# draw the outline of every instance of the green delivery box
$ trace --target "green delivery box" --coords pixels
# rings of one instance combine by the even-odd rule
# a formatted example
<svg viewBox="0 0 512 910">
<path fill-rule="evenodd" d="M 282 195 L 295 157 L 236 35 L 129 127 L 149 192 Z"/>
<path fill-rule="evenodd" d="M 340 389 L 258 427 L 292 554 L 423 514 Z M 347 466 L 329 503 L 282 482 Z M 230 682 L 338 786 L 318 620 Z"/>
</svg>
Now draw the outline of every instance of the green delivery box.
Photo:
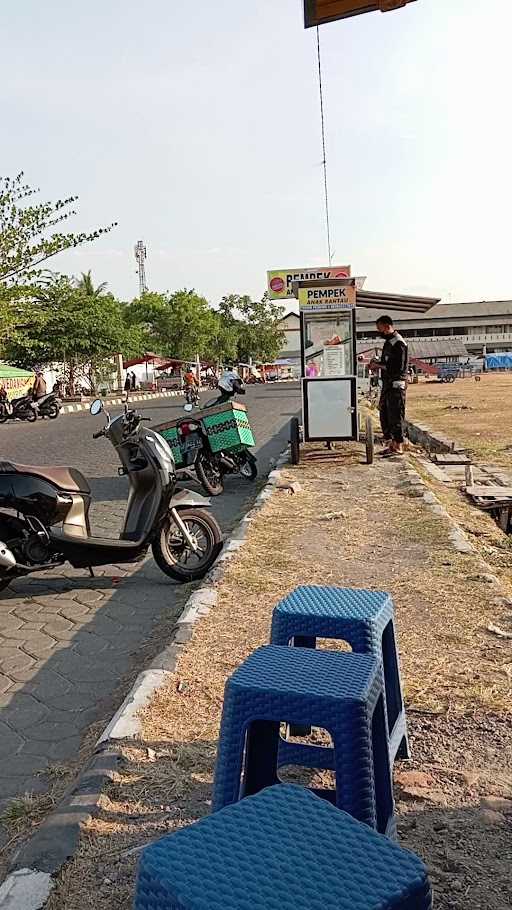
<svg viewBox="0 0 512 910">
<path fill-rule="evenodd" d="M 221 451 L 227 452 L 256 445 L 249 422 L 246 407 L 237 401 L 225 403 L 209 408 L 201 412 L 199 417 L 207 435 L 211 450 L 215 453 Z"/>
<path fill-rule="evenodd" d="M 175 461 L 176 467 L 180 467 L 183 463 L 183 457 L 180 445 L 180 441 L 177 426 L 179 420 L 183 420 L 182 417 L 177 420 L 169 421 L 154 427 L 154 428 L 167 442 L 171 448 Z"/>
</svg>

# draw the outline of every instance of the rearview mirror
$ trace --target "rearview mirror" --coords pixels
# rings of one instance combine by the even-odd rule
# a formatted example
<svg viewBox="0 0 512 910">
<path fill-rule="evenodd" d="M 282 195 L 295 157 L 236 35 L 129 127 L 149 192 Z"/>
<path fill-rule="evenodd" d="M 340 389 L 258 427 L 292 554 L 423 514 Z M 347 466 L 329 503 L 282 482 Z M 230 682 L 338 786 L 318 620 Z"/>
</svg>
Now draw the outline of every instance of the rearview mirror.
<svg viewBox="0 0 512 910">
<path fill-rule="evenodd" d="M 191 412 L 193 409 L 193 405 L 190 403 L 188 403 L 184 405 L 183 410 L 187 412 Z"/>
<path fill-rule="evenodd" d="M 100 399 L 96 399 L 91 403 L 90 407 L 90 411 L 91 415 L 96 416 L 103 411 L 103 403 Z"/>
</svg>

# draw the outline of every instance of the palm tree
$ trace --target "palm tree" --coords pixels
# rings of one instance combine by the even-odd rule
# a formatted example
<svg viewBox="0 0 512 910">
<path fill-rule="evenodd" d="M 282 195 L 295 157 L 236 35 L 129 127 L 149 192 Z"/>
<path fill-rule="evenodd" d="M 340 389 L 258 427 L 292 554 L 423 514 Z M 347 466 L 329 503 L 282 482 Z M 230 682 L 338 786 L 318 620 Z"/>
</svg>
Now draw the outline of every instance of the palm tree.
<svg viewBox="0 0 512 910">
<path fill-rule="evenodd" d="M 84 292 L 86 296 L 96 298 L 102 295 L 105 291 L 107 287 L 107 282 L 103 282 L 96 287 L 94 286 L 91 274 L 91 269 L 86 273 L 81 273 L 81 278 L 76 280 L 76 285 L 78 289 Z"/>
</svg>

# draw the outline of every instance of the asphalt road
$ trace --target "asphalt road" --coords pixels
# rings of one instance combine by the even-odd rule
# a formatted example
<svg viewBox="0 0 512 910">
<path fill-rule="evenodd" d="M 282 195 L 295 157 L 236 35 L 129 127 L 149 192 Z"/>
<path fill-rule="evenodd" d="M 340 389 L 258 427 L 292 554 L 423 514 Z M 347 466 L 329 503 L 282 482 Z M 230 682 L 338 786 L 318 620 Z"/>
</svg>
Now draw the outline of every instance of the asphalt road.
<svg viewBox="0 0 512 910">
<path fill-rule="evenodd" d="M 123 700 L 134 677 L 165 646 L 178 611 L 188 589 L 175 584 L 158 570 L 150 558 L 141 567 L 107 566 L 95 570 L 96 578 L 68 566 L 14 581 L 0 596 L 0 812 L 10 801 L 27 793 L 43 793 L 55 784 L 55 767 L 76 766 L 81 748 L 87 752 L 104 725 Z M 79 468 L 89 480 L 95 499 L 92 515 L 93 532 L 113 537 L 122 525 L 127 487 L 127 479 L 118 477 L 116 453 L 105 439 L 94 441 L 91 436 L 101 425 L 102 417 L 93 418 L 88 412 L 62 415 L 57 421 L 39 421 L 35 424 L 14 423 L 0 426 L 1 458 L 24 464 L 60 464 Z M 254 485 L 237 477 L 227 478 L 225 493 L 213 500 L 213 510 L 226 533 L 252 505 L 272 462 L 286 446 L 289 420 L 299 408 L 299 388 L 295 383 L 250 387 L 245 398 L 256 439 L 260 478 Z M 157 425 L 182 412 L 182 399 L 158 399 L 153 402 L 139 402 L 135 404 Z M 0 852 L 11 836 L 0 820 Z"/>
<path fill-rule="evenodd" d="M 112 445 L 105 439 L 93 440 L 92 435 L 104 422 L 104 416 L 93 417 L 86 411 L 61 415 L 56 421 L 40 420 L 35 424 L 16 422 L 0 425 L 0 448 L 2 459 L 24 464 L 43 465 L 64 465 L 79 468 L 90 482 L 93 498 L 91 517 L 94 532 L 115 536 L 122 521 L 128 486 L 127 480 L 117 475 L 118 460 Z M 298 383 L 269 384 L 264 386 L 248 387 L 243 403 L 247 406 L 256 442 L 254 453 L 257 457 L 260 479 L 267 475 L 272 462 L 287 445 L 289 420 L 297 411 L 300 404 Z M 239 477 L 227 476 L 224 494 L 213 501 L 213 509 L 224 531 L 228 531 L 249 506 L 254 497 L 255 489 L 253 485 Z M 133 406 L 151 420 L 153 427 L 183 414 L 183 399 L 163 399 L 135 402 Z M 215 396 L 216 392 L 208 391 L 201 394 L 203 403 Z M 200 486 L 187 482 L 187 486 L 202 492 Z M 111 409 L 113 414 L 119 413 L 120 407 Z"/>
</svg>

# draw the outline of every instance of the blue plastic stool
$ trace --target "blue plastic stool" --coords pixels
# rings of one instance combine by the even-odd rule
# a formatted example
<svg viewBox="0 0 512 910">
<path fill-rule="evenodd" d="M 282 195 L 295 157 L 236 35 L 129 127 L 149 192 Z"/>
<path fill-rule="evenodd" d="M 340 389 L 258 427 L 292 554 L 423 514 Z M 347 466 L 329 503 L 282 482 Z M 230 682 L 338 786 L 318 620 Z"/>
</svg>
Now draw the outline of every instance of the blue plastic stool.
<svg viewBox="0 0 512 910">
<path fill-rule="evenodd" d="M 217 810 L 279 782 L 278 771 L 281 722 L 319 727 L 329 732 L 334 744 L 330 747 L 302 744 L 290 745 L 288 764 L 335 771 L 336 789 L 314 791 L 361 821 L 393 837 L 395 833 L 394 810 L 385 713 L 383 676 L 380 662 L 369 655 L 363 655 L 267 645 L 254 651 L 226 683 L 213 793 L 213 810 Z"/>
<path fill-rule="evenodd" d="M 315 648 L 317 638 L 325 638 L 345 640 L 355 653 L 370 653 L 382 661 L 384 673 L 390 756 L 392 764 L 396 757 L 403 759 L 410 758 L 394 622 L 394 609 L 391 597 L 388 593 L 357 589 L 322 586 L 300 586 L 275 606 L 272 622 L 271 639 L 273 644 Z"/>
<path fill-rule="evenodd" d="M 301 788 L 289 784 L 270 788 L 161 839 L 144 850 L 140 860 L 136 889 L 135 910 L 293 910 L 430 910 L 432 906 L 431 890 L 424 864 L 418 857 Z"/>
</svg>

